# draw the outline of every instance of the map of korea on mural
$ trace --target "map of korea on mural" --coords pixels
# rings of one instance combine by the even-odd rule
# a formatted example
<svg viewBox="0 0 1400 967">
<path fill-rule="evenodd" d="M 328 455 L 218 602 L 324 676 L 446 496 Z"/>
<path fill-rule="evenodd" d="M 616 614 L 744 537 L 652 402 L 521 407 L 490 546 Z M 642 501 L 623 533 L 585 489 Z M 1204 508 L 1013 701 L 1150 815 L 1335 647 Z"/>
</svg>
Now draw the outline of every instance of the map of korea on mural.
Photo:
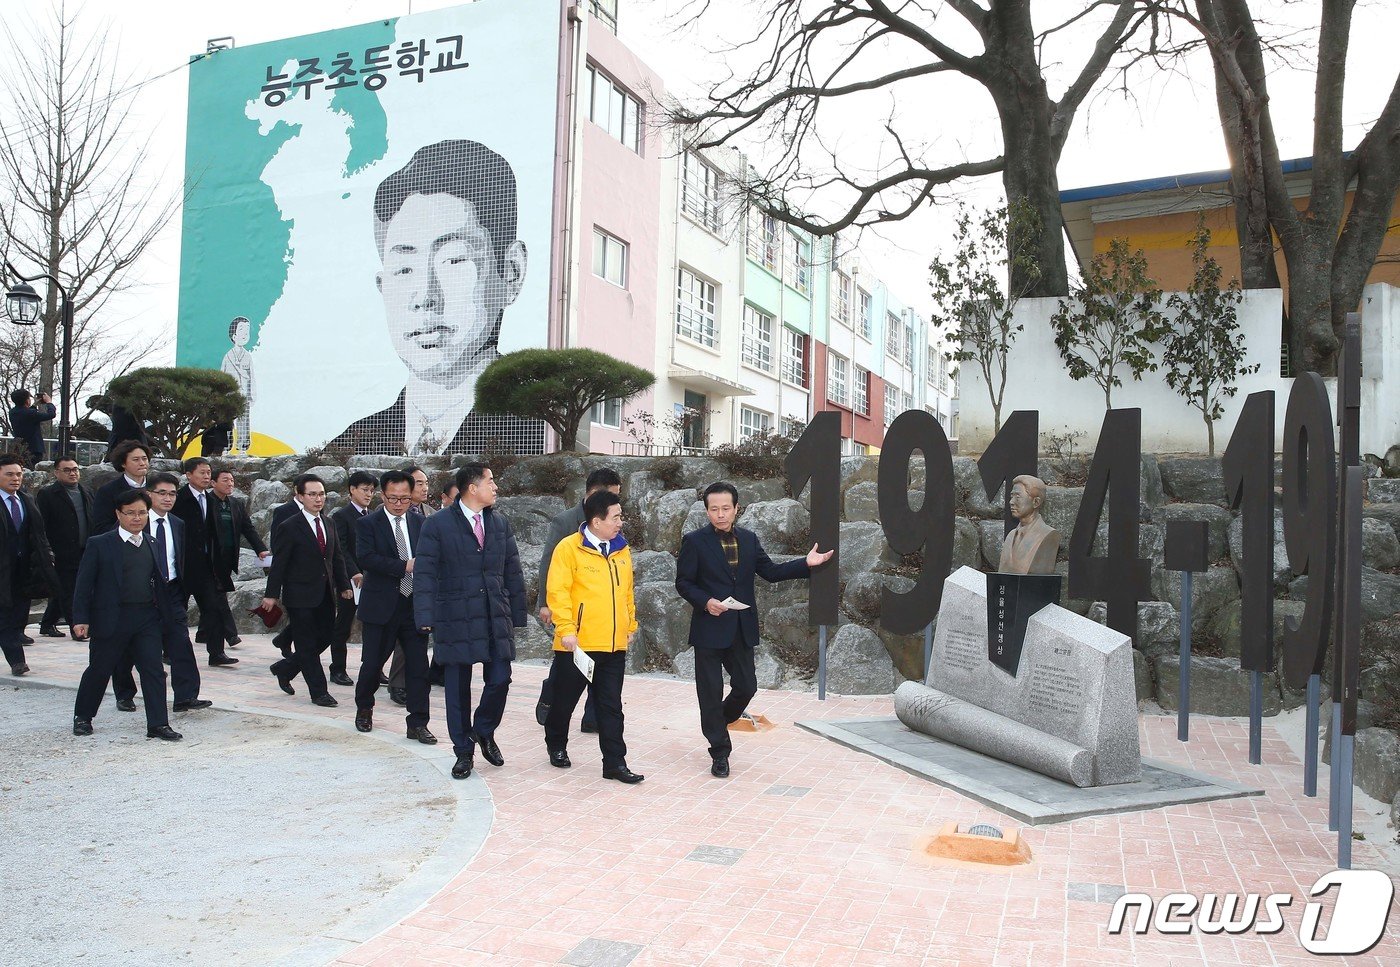
<svg viewBox="0 0 1400 967">
<path fill-rule="evenodd" d="M 177 355 L 177 365 L 222 369 L 237 378 L 250 404 L 230 433 L 233 452 L 280 453 L 330 442 L 363 453 L 478 453 L 490 443 L 524 452 L 541 449 L 542 429 L 537 423 L 473 413 L 476 377 L 493 358 L 516 349 L 546 345 L 559 47 L 558 0 L 481 0 L 475 4 L 213 53 L 191 64 Z"/>
</svg>

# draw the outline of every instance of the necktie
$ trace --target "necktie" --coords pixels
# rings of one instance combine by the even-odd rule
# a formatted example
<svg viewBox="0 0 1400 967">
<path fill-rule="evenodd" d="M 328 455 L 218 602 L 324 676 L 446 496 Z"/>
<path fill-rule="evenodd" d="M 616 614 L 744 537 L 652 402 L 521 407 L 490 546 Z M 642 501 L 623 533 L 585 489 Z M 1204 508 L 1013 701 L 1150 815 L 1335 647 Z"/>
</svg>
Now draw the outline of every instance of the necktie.
<svg viewBox="0 0 1400 967">
<path fill-rule="evenodd" d="M 481 515 L 477 515 L 472 515 L 472 520 L 474 532 L 479 545 L 484 550 L 484 534 Z"/>
<path fill-rule="evenodd" d="M 401 515 L 393 517 L 394 525 L 396 546 L 400 560 L 406 561 L 410 558 L 406 535 L 403 529 L 404 517 Z M 412 574 L 405 574 L 400 583 L 400 593 L 405 596 L 412 594 Z"/>
<path fill-rule="evenodd" d="M 609 543 L 608 541 L 602 541 L 599 546 L 599 548 L 604 557 L 607 557 L 608 553 Z"/>
<path fill-rule="evenodd" d="M 204 493 L 200 492 L 195 496 L 199 505 L 201 520 L 207 516 L 207 507 Z"/>
<path fill-rule="evenodd" d="M 318 544 L 321 553 L 324 558 L 327 546 L 319 515 L 314 520 L 315 531 Z"/>
<path fill-rule="evenodd" d="M 9 503 L 10 515 L 17 534 L 21 528 L 21 514 L 18 499 L 13 495 L 9 495 L 7 499 Z"/>
<path fill-rule="evenodd" d="M 155 541 L 159 566 L 163 578 L 168 582 L 171 578 L 169 571 L 167 552 L 167 544 L 165 532 L 165 518 L 157 518 L 156 525 Z"/>
</svg>

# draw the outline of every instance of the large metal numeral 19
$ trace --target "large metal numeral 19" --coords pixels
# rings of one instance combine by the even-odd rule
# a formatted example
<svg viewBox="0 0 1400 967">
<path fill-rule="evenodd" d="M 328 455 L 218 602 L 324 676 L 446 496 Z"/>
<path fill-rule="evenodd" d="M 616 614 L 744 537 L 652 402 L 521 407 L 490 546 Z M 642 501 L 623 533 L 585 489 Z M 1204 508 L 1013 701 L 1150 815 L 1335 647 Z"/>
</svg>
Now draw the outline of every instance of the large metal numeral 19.
<svg viewBox="0 0 1400 967">
<path fill-rule="evenodd" d="M 991 499 L 1001 488 L 1003 493 L 1005 533 L 1009 534 L 1019 523 L 1010 510 L 1011 482 L 1019 475 L 1039 476 L 1037 460 L 1038 432 L 1038 411 L 1018 411 L 1011 414 L 979 459 L 977 464 L 987 498 Z"/>
<path fill-rule="evenodd" d="M 837 625 L 839 604 L 840 450 L 841 415 L 837 412 L 823 412 L 815 415 L 785 459 L 787 481 L 794 498 L 799 498 L 806 487 L 811 486 L 810 518 L 812 539 L 822 551 L 836 548 L 836 556 L 811 574 L 809 591 L 809 625 Z"/>
<path fill-rule="evenodd" d="M 951 566 L 954 530 L 954 480 L 951 450 L 942 426 L 929 412 L 909 409 L 894 420 L 885 436 L 879 463 L 877 492 L 880 522 L 890 549 L 902 555 L 923 551 L 923 562 L 914 587 L 901 595 L 886 588 L 882 592 L 881 624 L 894 634 L 912 634 L 922 629 L 937 616 L 943 585 Z M 915 450 L 923 452 L 925 464 L 925 485 L 919 508 L 910 506 L 909 467 Z"/>
<path fill-rule="evenodd" d="M 1331 410 L 1325 385 L 1319 374 L 1308 372 L 1296 377 L 1288 400 L 1283 443 L 1283 488 L 1282 505 L 1285 544 L 1291 569 L 1297 575 L 1310 575 L 1302 620 L 1286 619 L 1282 642 L 1284 679 L 1290 688 L 1303 688 L 1310 676 L 1321 672 L 1331 625 L 1333 605 L 1332 577 L 1335 564 L 1335 532 L 1337 483 Z"/>
<path fill-rule="evenodd" d="M 1071 598 L 1102 600 L 1107 604 L 1107 626 L 1136 640 L 1138 628 L 1138 602 L 1150 597 L 1151 560 L 1139 558 L 1139 520 L 1141 496 L 1141 410 L 1136 408 L 1107 410 L 1068 548 L 1068 593 Z M 1090 556 L 1106 501 L 1108 506 L 1107 557 Z"/>
<path fill-rule="evenodd" d="M 1241 669 L 1265 673 L 1272 671 L 1274 659 L 1272 645 L 1273 619 L 1272 566 L 1274 493 L 1272 480 L 1274 444 L 1274 391 L 1252 393 L 1246 401 L 1222 458 L 1222 468 L 1225 492 L 1231 508 L 1240 512 L 1242 530 L 1241 595 Z"/>
</svg>

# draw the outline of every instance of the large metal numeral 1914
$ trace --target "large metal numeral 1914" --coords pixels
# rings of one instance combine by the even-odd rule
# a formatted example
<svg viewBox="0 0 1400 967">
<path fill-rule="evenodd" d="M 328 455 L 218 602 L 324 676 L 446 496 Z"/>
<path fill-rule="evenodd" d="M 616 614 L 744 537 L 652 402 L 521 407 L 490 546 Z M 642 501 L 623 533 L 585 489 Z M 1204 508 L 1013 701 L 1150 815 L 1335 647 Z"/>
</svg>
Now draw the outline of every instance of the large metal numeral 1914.
<svg viewBox="0 0 1400 967">
<path fill-rule="evenodd" d="M 885 436 L 878 469 L 878 502 L 880 522 L 890 548 L 901 555 L 923 551 L 923 563 L 913 588 L 901 594 L 886 588 L 882 591 L 881 624 L 894 634 L 914 634 L 937 617 L 944 581 L 951 567 L 954 530 L 954 477 L 950 446 L 942 426 L 930 413 L 909 409 L 894 420 Z M 923 452 L 925 464 L 925 484 L 920 505 L 912 508 L 909 469 L 915 450 Z"/>
<path fill-rule="evenodd" d="M 835 625 L 838 621 L 839 599 L 840 452 L 841 418 L 840 412 L 823 412 L 815 415 L 784 461 L 787 481 L 794 498 L 799 498 L 806 487 L 811 486 L 810 514 L 812 539 L 822 551 L 836 549 L 834 557 L 811 575 L 809 593 L 809 624 L 813 626 Z"/>
<path fill-rule="evenodd" d="M 1139 557 L 1139 520 L 1141 497 L 1141 409 L 1109 409 L 1105 415 L 1068 549 L 1068 594 L 1074 598 L 1106 601 L 1108 626 L 1136 640 L 1138 628 L 1138 602 L 1150 598 L 1151 561 Z M 1106 502 L 1108 509 L 1107 556 L 1090 556 Z"/>
<path fill-rule="evenodd" d="M 1335 567 L 1335 532 L 1337 483 L 1334 432 L 1326 387 L 1320 375 L 1309 371 L 1295 378 L 1285 415 L 1282 505 L 1285 543 L 1291 571 L 1297 575 L 1309 574 L 1304 612 L 1300 620 L 1285 619 L 1282 644 L 1284 680 L 1294 690 L 1304 687 L 1311 676 L 1321 672 L 1331 625 L 1333 605 L 1332 575 Z"/>
</svg>

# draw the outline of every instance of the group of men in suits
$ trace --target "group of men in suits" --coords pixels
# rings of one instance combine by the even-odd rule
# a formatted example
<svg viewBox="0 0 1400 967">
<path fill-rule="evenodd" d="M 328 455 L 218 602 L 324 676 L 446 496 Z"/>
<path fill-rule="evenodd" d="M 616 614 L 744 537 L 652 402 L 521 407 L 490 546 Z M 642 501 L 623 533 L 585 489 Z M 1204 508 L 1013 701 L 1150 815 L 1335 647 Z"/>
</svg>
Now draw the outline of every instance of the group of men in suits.
<svg viewBox="0 0 1400 967">
<path fill-rule="evenodd" d="M 356 615 L 364 627 L 356 694 L 356 729 L 369 733 L 386 662 L 401 655 L 407 738 L 435 745 L 429 725 L 430 647 L 444 680 L 448 731 L 456 757 L 453 778 L 470 776 L 478 749 L 492 766 L 505 764 L 495 735 L 507 704 L 516 631 L 526 623 L 525 587 L 515 536 L 507 518 L 495 510 L 498 489 L 490 466 L 472 462 L 458 470 L 439 513 L 426 513 L 427 477 L 419 468 L 349 476 L 347 505 L 327 516 L 325 481 L 310 473 L 296 478 L 294 497 L 274 510 L 264 608 L 281 603 L 290 619 L 282 657 L 271 669 L 281 689 L 291 695 L 299 675 L 316 705 L 336 707 L 319 656 L 332 650 L 332 673 L 345 671 L 344 643 Z M 149 474 L 149 452 L 134 443 L 114 449 L 113 464 L 122 475 L 93 495 L 72 495 L 65 474 L 42 495 L 59 532 L 87 543 L 76 557 L 62 556 L 64 570 L 73 569 L 71 602 L 60 605 L 78 639 L 93 631 L 89 663 L 75 705 L 74 734 L 88 735 L 108 679 L 114 680 L 120 707 L 134 710 L 135 670 L 146 696 L 148 736 L 178 740 L 167 718 L 162 652 L 170 665 L 177 711 L 205 707 L 185 615 L 191 596 L 200 607 L 199 633 L 213 663 L 235 639 L 216 591 L 230 588 L 241 541 L 266 556 L 242 504 L 232 496 L 232 475 L 197 457 L 185 463 L 186 483 L 169 473 Z M 570 721 L 577 702 L 588 693 L 583 730 L 598 732 L 604 777 L 631 784 L 644 778 L 626 766 L 621 692 L 628 648 L 637 630 L 630 550 L 622 533 L 621 479 L 604 467 L 589 474 L 583 502 L 553 519 L 541 564 L 537 617 L 553 631 L 555 657 L 535 709 L 551 764 L 567 769 Z M 735 486 L 718 481 L 702 493 L 708 524 L 684 536 L 677 564 L 676 591 L 693 608 L 688 641 L 695 649 L 697 703 L 715 777 L 729 776 L 729 726 L 743 716 L 756 691 L 754 653 L 758 640 L 754 578 L 772 582 L 806 577 L 833 555 L 814 546 L 805 557 L 775 564 L 752 532 L 734 525 L 741 511 Z M 0 456 L 0 501 L 4 506 L 6 544 L 0 565 L 0 640 L 11 658 L 19 605 L 36 579 L 58 588 L 68 580 L 53 566 L 39 506 L 19 491 L 24 469 Z M 95 508 L 85 528 L 71 518 L 83 505 Z M 476 665 L 482 666 L 479 701 L 471 700 Z M 111 507 L 111 521 L 96 519 L 102 507 Z M 376 482 L 383 502 L 372 509 Z"/>
</svg>

